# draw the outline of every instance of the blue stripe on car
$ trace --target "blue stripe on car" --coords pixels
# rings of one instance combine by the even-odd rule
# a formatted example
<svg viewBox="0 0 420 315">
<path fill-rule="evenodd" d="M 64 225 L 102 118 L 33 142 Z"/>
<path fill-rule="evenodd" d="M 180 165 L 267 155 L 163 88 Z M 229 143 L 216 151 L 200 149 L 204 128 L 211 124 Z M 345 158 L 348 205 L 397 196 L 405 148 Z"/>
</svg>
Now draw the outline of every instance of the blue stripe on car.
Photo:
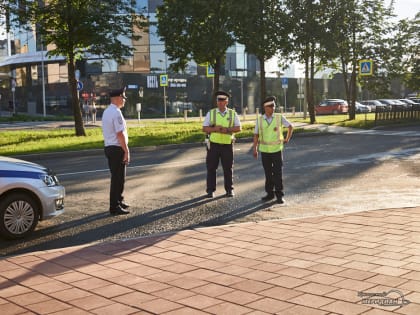
<svg viewBox="0 0 420 315">
<path fill-rule="evenodd" d="M 0 177 L 9 178 L 27 178 L 40 179 L 40 175 L 44 174 L 43 173 L 37 172 L 21 171 L 9 170 L 0 170 Z"/>
</svg>

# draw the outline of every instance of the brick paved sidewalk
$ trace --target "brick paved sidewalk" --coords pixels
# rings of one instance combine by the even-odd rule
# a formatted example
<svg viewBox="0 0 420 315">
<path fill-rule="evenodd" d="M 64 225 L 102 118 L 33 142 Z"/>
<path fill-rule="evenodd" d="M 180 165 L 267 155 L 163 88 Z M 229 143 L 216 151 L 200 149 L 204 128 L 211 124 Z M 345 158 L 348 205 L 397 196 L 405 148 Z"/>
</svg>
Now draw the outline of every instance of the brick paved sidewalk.
<svg viewBox="0 0 420 315">
<path fill-rule="evenodd" d="M 420 207 L 414 208 L 381 210 L 341 215 L 282 221 L 269 221 L 196 229 L 161 236 L 32 253 L 0 260 L 0 314 L 7 314 L 242 314 L 396 314 L 420 314 Z M 397 304 L 392 306 L 373 304 L 380 302 Z M 367 295 L 377 292 L 377 296 Z"/>
</svg>

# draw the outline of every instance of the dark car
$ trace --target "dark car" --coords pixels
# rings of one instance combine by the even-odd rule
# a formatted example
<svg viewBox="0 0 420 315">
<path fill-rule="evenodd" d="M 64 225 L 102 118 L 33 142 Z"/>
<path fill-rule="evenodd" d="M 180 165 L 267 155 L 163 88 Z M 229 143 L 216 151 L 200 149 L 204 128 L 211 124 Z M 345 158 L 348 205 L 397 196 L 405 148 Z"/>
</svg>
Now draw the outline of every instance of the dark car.
<svg viewBox="0 0 420 315">
<path fill-rule="evenodd" d="M 348 113 L 348 105 L 346 101 L 341 99 L 328 99 L 321 101 L 319 105 L 315 106 L 315 112 L 317 115 L 326 114 L 339 114 Z"/>
</svg>

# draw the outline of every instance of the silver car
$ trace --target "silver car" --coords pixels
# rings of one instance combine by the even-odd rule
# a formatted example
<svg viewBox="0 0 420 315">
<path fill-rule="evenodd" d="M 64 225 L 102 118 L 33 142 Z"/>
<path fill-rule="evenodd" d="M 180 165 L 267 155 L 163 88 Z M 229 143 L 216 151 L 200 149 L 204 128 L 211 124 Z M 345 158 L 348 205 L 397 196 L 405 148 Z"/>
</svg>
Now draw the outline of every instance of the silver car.
<svg viewBox="0 0 420 315">
<path fill-rule="evenodd" d="M 358 102 L 355 102 L 355 107 L 356 113 L 366 113 L 371 112 L 371 110 L 369 106 L 368 105 L 364 105 Z"/>
<path fill-rule="evenodd" d="M 0 156 L 0 236 L 9 239 L 23 238 L 32 232 L 35 228 L 39 220 L 43 220 L 52 217 L 56 216 L 64 212 L 64 206 L 65 188 L 59 184 L 58 179 L 52 171 L 40 165 L 22 160 Z"/>
</svg>

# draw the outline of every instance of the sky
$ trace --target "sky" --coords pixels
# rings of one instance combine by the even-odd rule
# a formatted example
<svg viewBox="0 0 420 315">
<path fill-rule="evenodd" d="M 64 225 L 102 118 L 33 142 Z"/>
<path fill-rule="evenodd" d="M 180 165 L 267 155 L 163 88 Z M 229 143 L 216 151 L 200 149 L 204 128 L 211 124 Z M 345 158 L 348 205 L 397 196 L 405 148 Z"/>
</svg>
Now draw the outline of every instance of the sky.
<svg viewBox="0 0 420 315">
<path fill-rule="evenodd" d="M 394 4 L 394 11 L 398 16 L 399 19 L 406 18 L 410 18 L 410 19 L 414 18 L 416 12 L 420 11 L 420 1 L 418 0 L 396 0 Z M 389 4 L 391 0 L 387 0 L 386 3 Z"/>
</svg>

